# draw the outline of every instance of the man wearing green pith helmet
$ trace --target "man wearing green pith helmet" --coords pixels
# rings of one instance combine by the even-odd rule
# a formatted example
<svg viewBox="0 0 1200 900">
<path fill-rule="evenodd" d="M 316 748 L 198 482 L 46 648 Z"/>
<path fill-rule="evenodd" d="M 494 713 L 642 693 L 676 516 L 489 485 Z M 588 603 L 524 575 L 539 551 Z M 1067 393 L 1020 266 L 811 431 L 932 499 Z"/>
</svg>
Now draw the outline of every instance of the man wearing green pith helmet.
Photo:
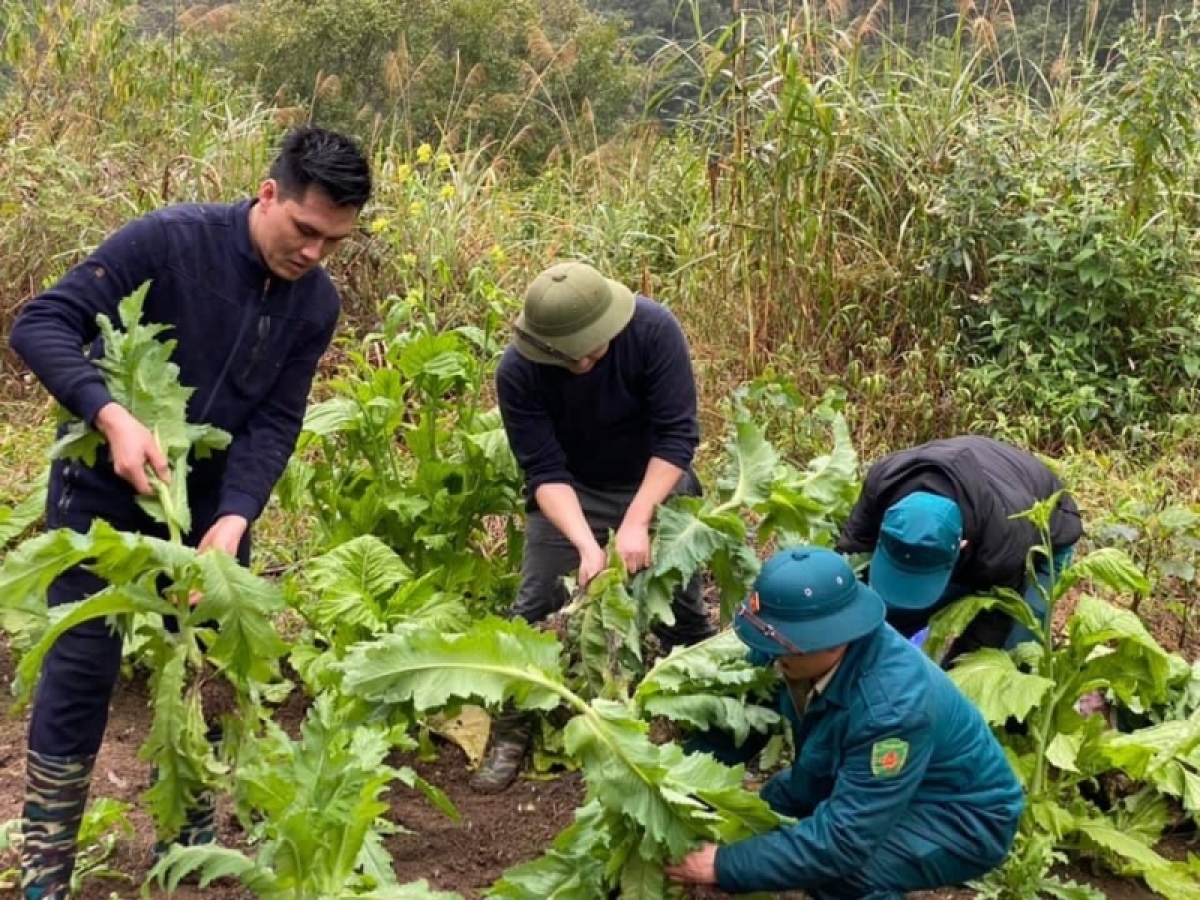
<svg viewBox="0 0 1200 900">
<path fill-rule="evenodd" d="M 498 400 L 509 442 L 525 475 L 528 514 L 521 584 L 512 614 L 536 623 L 562 607 L 568 599 L 561 577 L 575 570 L 582 587 L 606 567 L 609 531 L 628 572 L 635 573 L 651 564 L 650 526 L 657 506 L 674 493 L 700 493 L 691 465 L 699 438 L 696 388 L 688 346 L 680 325 L 666 308 L 577 260 L 552 265 L 531 283 L 497 376 Z M 507 713 L 498 720 L 489 753 L 471 785 L 480 792 L 502 791 L 516 778 L 529 743 L 528 721 Z M 674 597 L 675 624 L 657 630 L 667 648 L 704 639 L 715 631 L 701 603 L 698 578 Z"/>
<path fill-rule="evenodd" d="M 798 820 L 771 832 L 719 847 L 708 843 L 665 869 L 676 882 L 715 885 L 730 893 L 803 890 L 816 900 L 900 900 L 905 892 L 956 885 L 981 876 L 1004 860 L 1012 845 L 1024 803 L 1022 790 L 999 744 L 979 712 L 932 661 L 884 621 L 885 603 L 871 587 L 858 581 L 846 560 L 831 550 L 803 547 L 780 551 L 765 564 L 750 595 L 736 611 L 735 629 L 757 663 L 775 666 L 782 677 L 781 710 L 791 726 L 798 755 L 793 766 L 769 779 L 760 795 L 776 812 Z"/>
</svg>

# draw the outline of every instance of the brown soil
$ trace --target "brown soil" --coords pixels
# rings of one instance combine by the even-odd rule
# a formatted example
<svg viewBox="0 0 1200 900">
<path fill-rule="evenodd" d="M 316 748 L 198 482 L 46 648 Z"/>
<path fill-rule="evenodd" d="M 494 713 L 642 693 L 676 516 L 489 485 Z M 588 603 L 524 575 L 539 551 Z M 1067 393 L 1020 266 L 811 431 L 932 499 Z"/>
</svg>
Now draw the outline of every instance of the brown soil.
<svg viewBox="0 0 1200 900">
<path fill-rule="evenodd" d="M 454 745 L 443 745 L 439 758 L 431 763 L 402 758 L 396 762 L 412 765 L 422 777 L 443 789 L 459 811 L 462 820 L 455 822 L 442 815 L 414 791 L 398 785 L 391 793 L 391 822 L 406 830 L 386 839 L 400 882 L 426 878 L 433 887 L 476 898 L 510 866 L 537 857 L 561 829 L 568 825 L 584 791 L 579 777 L 573 773 L 545 780 L 524 778 L 502 796 L 476 796 L 467 785 L 469 774 L 464 754 Z M 138 795 L 148 786 L 149 766 L 136 758 L 150 721 L 145 683 L 123 679 L 116 692 L 106 739 L 96 766 L 92 795 L 111 797 L 135 804 L 131 817 L 136 833 L 120 843 L 113 865 L 131 880 L 96 879 L 87 884 L 81 896 L 86 900 L 137 897 L 140 882 L 150 867 L 153 829 L 147 815 L 136 807 Z M 0 715 L 0 823 L 19 816 L 27 716 Z M 1099 886 L 1110 899 L 1138 900 L 1155 896 L 1138 883 L 1110 877 L 1095 877 L 1073 870 L 1067 876 Z M 193 900 L 202 896 L 216 900 L 242 900 L 253 896 L 237 884 L 224 883 L 204 889 L 180 888 L 175 897 Z M 241 846 L 242 833 L 226 802 L 218 806 L 218 833 L 225 846 Z M 294 734 L 307 704 L 296 695 L 278 711 L 277 719 Z M 969 890 L 953 890 L 911 895 L 916 900 L 966 900 L 974 896 Z M 13 668 L 7 647 L 0 639 L 0 683 L 9 684 Z M 694 892 L 697 898 L 715 899 L 726 895 L 712 889 Z M 0 872 L 14 862 L 0 858 Z"/>
</svg>

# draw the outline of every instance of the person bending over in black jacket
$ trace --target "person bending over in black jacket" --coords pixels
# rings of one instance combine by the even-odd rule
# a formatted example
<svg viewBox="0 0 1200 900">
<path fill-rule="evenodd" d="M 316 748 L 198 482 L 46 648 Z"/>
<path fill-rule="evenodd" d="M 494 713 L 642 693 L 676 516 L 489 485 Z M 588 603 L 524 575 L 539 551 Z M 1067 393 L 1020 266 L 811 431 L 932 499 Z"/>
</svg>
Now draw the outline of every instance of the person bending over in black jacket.
<svg viewBox="0 0 1200 900">
<path fill-rule="evenodd" d="M 1042 540 L 1036 528 L 1026 518 L 1014 518 L 1065 487 L 1055 474 L 1031 453 L 983 436 L 960 436 L 934 441 L 888 455 L 870 466 L 859 498 L 841 532 L 836 548 L 842 553 L 871 553 L 868 581 L 886 601 L 889 622 L 910 638 L 926 627 L 932 615 L 963 596 L 1007 586 L 1021 594 L 1038 617 L 1047 613 L 1038 585 L 1027 578 L 1026 556 Z M 1052 559 L 1037 559 L 1037 581 L 1046 587 L 1052 574 L 1069 564 L 1083 527 L 1076 502 L 1063 491 L 1050 520 Z M 948 659 L 982 647 L 1010 647 L 1032 637 L 1003 612 L 992 610 L 979 615 L 955 642 Z"/>
</svg>

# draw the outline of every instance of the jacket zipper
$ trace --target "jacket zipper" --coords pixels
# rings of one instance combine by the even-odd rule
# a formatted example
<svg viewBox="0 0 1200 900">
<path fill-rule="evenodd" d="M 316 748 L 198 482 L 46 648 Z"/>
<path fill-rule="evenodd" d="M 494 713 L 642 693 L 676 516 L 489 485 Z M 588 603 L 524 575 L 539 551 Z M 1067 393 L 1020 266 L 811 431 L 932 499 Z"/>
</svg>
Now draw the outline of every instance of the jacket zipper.
<svg viewBox="0 0 1200 900">
<path fill-rule="evenodd" d="M 243 380 L 248 380 L 262 355 L 265 346 L 270 333 L 270 316 L 261 313 L 257 323 L 255 344 L 252 350 L 251 356 L 242 376 Z"/>
<path fill-rule="evenodd" d="M 58 501 L 58 506 L 60 514 L 65 514 L 69 513 L 70 502 L 72 498 L 73 490 L 71 482 L 72 470 L 72 465 L 69 461 L 64 464 L 61 477 L 62 485 L 62 492 Z"/>
</svg>

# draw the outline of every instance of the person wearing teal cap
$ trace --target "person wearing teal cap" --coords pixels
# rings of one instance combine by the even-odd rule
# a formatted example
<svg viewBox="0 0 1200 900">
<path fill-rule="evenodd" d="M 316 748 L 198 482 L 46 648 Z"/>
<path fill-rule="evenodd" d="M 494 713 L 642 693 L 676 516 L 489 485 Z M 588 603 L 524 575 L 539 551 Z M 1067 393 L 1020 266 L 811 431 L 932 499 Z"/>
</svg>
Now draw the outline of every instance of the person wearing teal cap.
<svg viewBox="0 0 1200 900">
<path fill-rule="evenodd" d="M 798 756 L 793 766 L 771 777 L 760 794 L 777 812 L 797 820 L 773 831 L 723 846 L 706 844 L 665 869 L 676 883 L 715 884 L 728 893 L 804 890 L 815 900 L 898 900 L 907 892 L 956 885 L 979 877 L 1002 862 L 1010 850 L 1024 805 L 1023 792 L 1000 746 L 978 711 L 931 660 L 885 622 L 885 605 L 876 590 L 858 580 L 846 559 L 831 550 L 805 547 L 780 551 L 765 564 L 750 594 L 737 610 L 734 627 L 756 661 L 775 665 L 782 677 L 781 709 L 792 729 Z"/>
<path fill-rule="evenodd" d="M 1018 591 L 1038 616 L 1046 615 L 1039 586 L 1047 586 L 1052 574 L 1068 565 L 1083 529 L 1078 508 L 1059 478 L 1037 456 L 992 438 L 970 435 L 933 441 L 885 456 L 869 468 L 858 500 L 842 530 L 836 548 L 843 553 L 871 553 L 868 580 L 888 605 L 888 621 L 907 636 L 921 632 L 934 614 L 961 597 L 1002 587 Z M 1032 636 L 1001 611 L 989 611 L 977 617 L 955 643 L 947 660 L 980 647 L 1010 647 Z M 1037 582 L 1028 579 L 1027 555 L 1042 539 L 1035 527 L 1020 514 L 1062 491 L 1050 520 L 1051 559 L 1036 560 Z"/>
</svg>

